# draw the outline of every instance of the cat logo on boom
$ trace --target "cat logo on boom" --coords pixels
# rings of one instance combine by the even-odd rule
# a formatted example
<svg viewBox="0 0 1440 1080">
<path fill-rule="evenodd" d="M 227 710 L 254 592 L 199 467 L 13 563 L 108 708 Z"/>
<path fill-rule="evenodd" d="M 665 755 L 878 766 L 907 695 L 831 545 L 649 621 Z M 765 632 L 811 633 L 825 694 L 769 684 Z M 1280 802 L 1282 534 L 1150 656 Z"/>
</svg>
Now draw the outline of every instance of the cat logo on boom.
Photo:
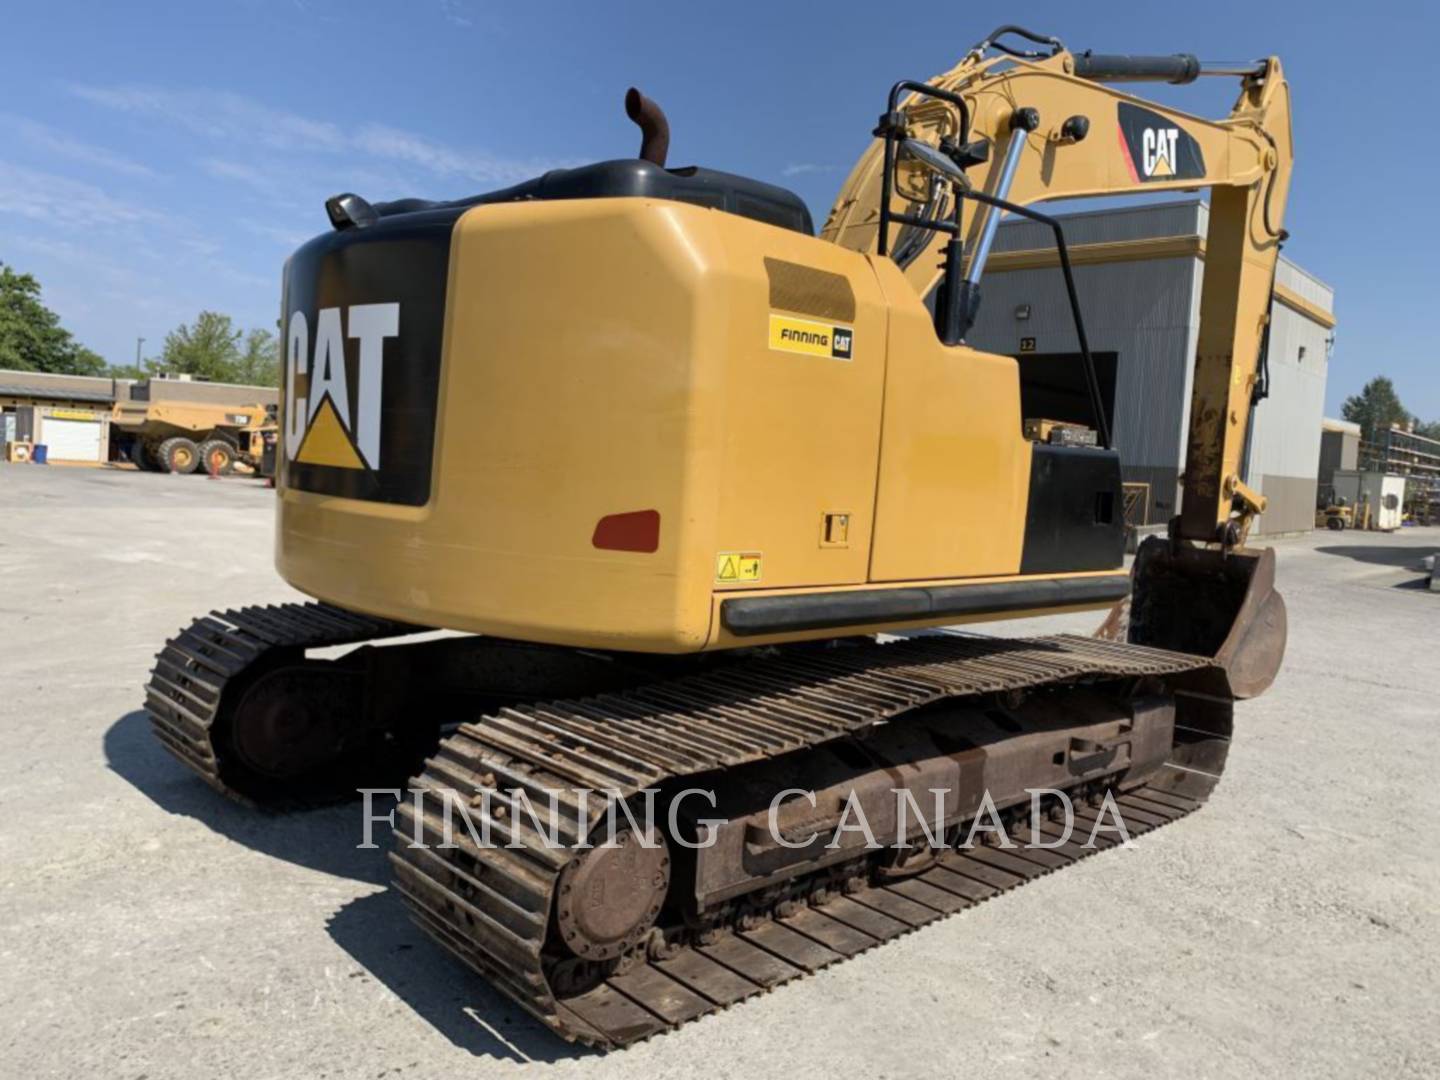
<svg viewBox="0 0 1440 1080">
<path fill-rule="evenodd" d="M 1140 183 L 1204 178 L 1206 170 L 1202 152 L 1198 141 L 1172 120 L 1152 110 L 1122 102 L 1118 105 L 1120 149 L 1132 181 Z"/>
<path fill-rule="evenodd" d="M 1174 175 L 1173 162 L 1176 156 L 1176 148 L 1179 136 L 1179 128 L 1170 127 L 1161 129 L 1145 128 L 1142 134 L 1142 169 L 1146 177 L 1170 177 Z"/>
<path fill-rule="evenodd" d="M 398 302 L 323 308 L 317 312 L 312 353 L 309 322 L 303 310 L 290 313 L 287 338 L 285 451 L 288 461 L 351 470 L 379 470 L 381 463 L 380 427 L 384 342 L 399 335 L 400 309 Z M 345 345 L 347 338 L 358 341 L 358 364 L 354 368 L 356 386 L 353 396 L 348 382 Z"/>
</svg>

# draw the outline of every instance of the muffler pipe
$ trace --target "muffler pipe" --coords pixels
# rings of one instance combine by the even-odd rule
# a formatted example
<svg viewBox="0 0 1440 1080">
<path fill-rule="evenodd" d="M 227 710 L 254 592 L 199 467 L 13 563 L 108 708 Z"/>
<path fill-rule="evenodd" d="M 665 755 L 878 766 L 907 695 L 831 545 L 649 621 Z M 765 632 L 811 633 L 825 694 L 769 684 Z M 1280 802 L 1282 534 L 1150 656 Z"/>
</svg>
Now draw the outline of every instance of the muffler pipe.
<svg viewBox="0 0 1440 1080">
<path fill-rule="evenodd" d="M 645 96 L 634 86 L 627 90 L 625 97 L 625 110 L 628 117 L 642 130 L 642 140 L 638 157 L 661 167 L 665 165 L 668 153 L 670 138 L 669 124 L 663 110 L 653 101 Z"/>
</svg>

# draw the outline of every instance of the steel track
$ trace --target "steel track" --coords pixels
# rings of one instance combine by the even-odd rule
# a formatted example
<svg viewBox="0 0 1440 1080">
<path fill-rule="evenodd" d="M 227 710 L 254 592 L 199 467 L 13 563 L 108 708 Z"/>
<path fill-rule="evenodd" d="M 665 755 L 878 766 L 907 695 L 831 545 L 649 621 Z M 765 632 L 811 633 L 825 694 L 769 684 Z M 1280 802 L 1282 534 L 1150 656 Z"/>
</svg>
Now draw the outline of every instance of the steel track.
<svg viewBox="0 0 1440 1080">
<path fill-rule="evenodd" d="M 840 890 L 823 888 L 676 944 L 634 950 L 602 983 L 572 995 L 552 984 L 553 954 L 546 951 L 561 872 L 580 852 L 566 793 L 578 787 L 629 795 L 679 777 L 739 766 L 850 735 L 936 701 L 1049 685 L 1150 676 L 1169 678 L 1211 666 L 1202 658 L 1090 638 L 1066 636 L 1017 640 L 966 636 L 931 636 L 885 645 L 875 643 L 768 659 L 613 695 L 503 710 L 445 739 L 414 785 L 425 794 L 399 807 L 391 860 L 413 918 L 426 933 L 565 1039 L 607 1048 L 624 1046 L 827 966 L 1114 845 L 1102 836 L 1093 849 L 1071 841 L 1052 850 L 981 848 L 948 851 L 933 868 L 912 878 L 879 884 L 853 878 Z M 1205 768 L 1169 763 L 1145 787 L 1115 795 L 1132 834 L 1160 827 L 1198 808 L 1219 776 L 1211 755 Z M 555 803 L 572 824 L 563 846 L 548 845 L 532 821 L 480 810 L 492 842 L 479 846 L 463 830 L 445 831 L 443 798 L 484 806 L 480 792 L 504 797 L 522 790 L 542 812 Z M 1076 823 L 1089 834 L 1095 811 L 1081 807 Z M 1040 831 L 1053 841 L 1062 833 L 1048 824 Z M 1013 837 L 1023 846 L 1031 837 L 1024 828 Z"/>
<path fill-rule="evenodd" d="M 420 628 L 360 615 L 322 603 L 289 603 L 213 612 L 196 620 L 167 642 L 157 657 L 146 690 L 145 707 L 154 733 L 164 748 L 223 795 L 249 804 L 252 800 L 227 783 L 223 749 L 215 744 L 216 726 L 224 705 L 232 701 L 237 686 L 272 659 L 301 656 L 305 649 L 358 643 L 416 633 Z"/>
</svg>

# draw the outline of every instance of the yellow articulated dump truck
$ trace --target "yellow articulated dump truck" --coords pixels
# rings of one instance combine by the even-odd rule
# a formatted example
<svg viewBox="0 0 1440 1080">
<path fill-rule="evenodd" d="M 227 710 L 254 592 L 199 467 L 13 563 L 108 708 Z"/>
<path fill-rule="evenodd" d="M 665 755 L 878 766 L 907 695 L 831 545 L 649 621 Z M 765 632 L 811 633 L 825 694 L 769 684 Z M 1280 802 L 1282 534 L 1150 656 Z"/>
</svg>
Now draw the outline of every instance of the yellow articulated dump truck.
<svg viewBox="0 0 1440 1080">
<path fill-rule="evenodd" d="M 562 1037 L 606 1048 L 629 1044 L 856 954 L 1087 857 L 1107 805 L 1143 832 L 1198 810 L 1221 779 L 1240 703 L 1269 687 L 1283 660 L 1287 624 L 1273 550 L 1246 543 L 1266 499 L 1243 482 L 1242 453 L 1261 377 L 1292 157 L 1289 90 L 1277 58 L 1209 65 L 1193 57 L 1074 54 L 1053 38 L 1006 26 L 935 79 L 894 83 L 873 136 L 817 235 L 805 202 L 775 185 L 702 167 L 667 167 L 668 127 L 659 108 L 632 89 L 625 104 L 644 134 L 639 156 L 555 171 L 505 190 L 456 201 L 329 199 L 329 229 L 295 251 L 284 268 L 282 426 L 275 529 L 278 574 L 316 601 L 218 610 L 177 631 L 157 656 L 145 703 L 160 744 L 217 791 L 254 806 L 306 806 L 372 788 L 411 789 L 394 812 L 393 880 L 418 926 Z M 1205 189 L 1211 202 L 1181 512 L 1126 565 L 1121 458 L 1108 427 L 1061 223 L 1032 208 L 1049 200 Z M 1044 416 L 1025 416 L 1017 360 L 969 345 L 1000 214 L 1027 217 L 1051 230 L 1093 412 L 1089 429 L 1055 440 Z M 1208 120 L 1109 86 L 1191 82 L 1206 75 L 1234 80 L 1235 106 Z M 972 632 L 989 619 L 1109 610 L 1096 634 L 1016 638 Z M 644 818 L 607 836 L 591 826 L 597 799 Z M 1018 842 L 971 844 L 977 823 L 999 816 Z M 1065 802 L 1093 840 L 1072 844 L 1057 818 Z M 896 806 L 901 794 L 934 809 L 934 827 Z M 1103 896 L 1054 918 L 1105 918 Z M 856 835 L 859 812 L 894 844 Z"/>
<path fill-rule="evenodd" d="M 184 474 L 198 471 L 223 475 L 231 473 L 237 465 L 263 475 L 266 445 L 274 446 L 278 430 L 274 407 L 261 404 L 236 405 L 179 401 L 143 402 L 117 402 L 110 419 L 122 455 L 142 470 Z"/>
</svg>

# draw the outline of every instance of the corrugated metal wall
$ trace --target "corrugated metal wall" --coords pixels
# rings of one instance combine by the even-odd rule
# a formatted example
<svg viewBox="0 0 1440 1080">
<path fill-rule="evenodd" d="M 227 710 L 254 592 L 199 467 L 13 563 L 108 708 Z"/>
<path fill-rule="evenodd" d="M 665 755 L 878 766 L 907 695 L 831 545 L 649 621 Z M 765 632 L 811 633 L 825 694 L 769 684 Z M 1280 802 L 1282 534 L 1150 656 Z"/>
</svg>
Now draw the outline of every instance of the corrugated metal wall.
<svg viewBox="0 0 1440 1080">
<path fill-rule="evenodd" d="M 1126 479 L 1151 484 L 1150 521 L 1164 521 L 1178 510 L 1177 481 L 1187 420 L 1202 263 L 1193 256 L 1076 266 L 1075 278 L 1091 350 L 1118 354 L 1114 440 L 1124 462 Z M 1078 349 L 1063 278 L 1057 267 L 985 274 L 979 321 L 968 339 L 977 347 L 1007 354 L 1018 354 L 1021 337 L 1034 337 L 1037 353 L 1069 353 Z M 1069 247 L 1195 234 L 1202 206 L 1191 201 L 1064 216 L 1066 238 Z M 1029 222 L 1002 224 L 993 249 L 998 252 L 1051 248 L 1054 242 L 1049 228 Z M 1017 321 L 1014 309 L 1028 303 L 1031 318 Z"/>
<path fill-rule="evenodd" d="M 1171 257 L 1076 266 L 1075 277 L 1092 351 L 1119 354 L 1114 433 L 1128 479 L 1152 484 L 1149 520 L 1161 522 L 1176 512 L 1191 389 L 1204 264 L 1198 257 Z M 1259 530 L 1275 534 L 1312 528 L 1330 331 L 1292 309 L 1277 303 L 1271 338 L 1271 396 L 1257 410 L 1249 461 L 1250 482 L 1271 500 Z M 1035 353 L 1070 353 L 1079 348 L 1059 268 L 986 271 L 979 319 L 968 340 L 978 348 L 1018 355 L 1022 338 L 1035 338 Z M 1061 216 L 1070 247 L 1168 237 L 1203 237 L 1208 227 L 1208 207 L 1196 200 Z M 1002 224 L 993 249 L 996 253 L 1052 248 L 1049 228 L 1019 220 Z M 1283 258 L 1276 280 L 1317 307 L 1333 310 L 1333 290 Z M 1016 308 L 1028 304 L 1031 317 L 1017 320 Z"/>
<path fill-rule="evenodd" d="M 1209 209 L 1196 199 L 1104 210 L 1085 211 L 1060 215 L 1068 245 L 1129 241 L 1159 237 L 1204 235 Z M 1001 224 L 992 250 L 996 252 L 1044 249 L 1053 247 L 1053 233 L 1047 225 L 1022 220 L 1007 220 Z"/>
<path fill-rule="evenodd" d="M 1256 408 L 1249 463 L 1249 482 L 1267 496 L 1270 504 L 1259 520 L 1256 531 L 1269 534 L 1309 530 L 1313 526 L 1326 379 L 1329 330 L 1278 302 L 1273 310 L 1269 358 L 1271 395 Z"/>
</svg>

